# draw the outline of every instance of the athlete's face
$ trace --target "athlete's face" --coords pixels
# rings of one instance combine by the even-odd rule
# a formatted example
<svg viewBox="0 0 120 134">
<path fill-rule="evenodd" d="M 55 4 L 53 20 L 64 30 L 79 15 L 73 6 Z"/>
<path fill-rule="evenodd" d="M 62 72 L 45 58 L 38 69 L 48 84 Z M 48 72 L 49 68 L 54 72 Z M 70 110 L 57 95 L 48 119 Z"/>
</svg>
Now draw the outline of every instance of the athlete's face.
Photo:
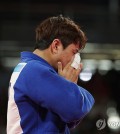
<svg viewBox="0 0 120 134">
<path fill-rule="evenodd" d="M 73 44 L 68 45 L 68 47 L 62 50 L 60 54 L 60 60 L 62 64 L 63 68 L 67 65 L 65 64 L 69 64 L 67 63 L 70 62 L 73 57 L 78 51 L 80 48 L 79 49 L 79 44 L 75 44 L 71 43 Z"/>
<path fill-rule="evenodd" d="M 62 64 L 62 68 L 63 68 L 71 61 L 75 54 L 79 51 L 80 47 L 80 46 L 81 45 L 72 43 L 70 44 L 64 49 L 63 46 L 62 42 L 58 39 L 54 39 L 49 48 L 50 52 L 52 56 L 52 60 L 50 60 L 52 64 L 52 65 L 56 70 L 58 67 L 58 62 L 61 62 Z M 48 57 L 49 59 L 49 56 Z"/>
</svg>

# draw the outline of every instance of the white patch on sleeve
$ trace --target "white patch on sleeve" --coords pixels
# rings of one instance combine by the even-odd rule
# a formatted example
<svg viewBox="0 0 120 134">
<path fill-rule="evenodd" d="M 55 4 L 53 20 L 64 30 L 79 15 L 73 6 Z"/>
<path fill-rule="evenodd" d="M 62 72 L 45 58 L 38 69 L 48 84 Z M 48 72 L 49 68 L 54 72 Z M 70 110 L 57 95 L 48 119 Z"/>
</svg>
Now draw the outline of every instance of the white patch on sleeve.
<svg viewBox="0 0 120 134">
<path fill-rule="evenodd" d="M 17 67 L 15 68 L 18 68 L 17 71 L 14 71 L 11 77 L 9 91 L 9 98 L 8 102 L 7 117 L 7 134 L 22 134 L 23 132 L 23 131 L 20 124 L 21 119 L 19 113 L 19 111 L 14 99 L 14 88 L 13 88 L 20 73 L 24 67 L 25 67 L 26 63 L 19 63 Z"/>
</svg>

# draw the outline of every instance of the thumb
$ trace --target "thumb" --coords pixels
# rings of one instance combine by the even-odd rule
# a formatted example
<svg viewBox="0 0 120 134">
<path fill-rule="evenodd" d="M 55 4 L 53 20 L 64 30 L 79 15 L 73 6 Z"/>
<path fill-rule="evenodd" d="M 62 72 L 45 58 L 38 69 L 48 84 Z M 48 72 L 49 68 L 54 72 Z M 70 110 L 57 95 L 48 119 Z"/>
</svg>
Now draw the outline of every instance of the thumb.
<svg viewBox="0 0 120 134">
<path fill-rule="evenodd" d="M 58 74 L 61 74 L 62 70 L 62 63 L 60 62 L 58 62 Z"/>
<path fill-rule="evenodd" d="M 80 70 L 82 70 L 83 66 L 82 62 L 81 64 L 80 62 Z"/>
</svg>

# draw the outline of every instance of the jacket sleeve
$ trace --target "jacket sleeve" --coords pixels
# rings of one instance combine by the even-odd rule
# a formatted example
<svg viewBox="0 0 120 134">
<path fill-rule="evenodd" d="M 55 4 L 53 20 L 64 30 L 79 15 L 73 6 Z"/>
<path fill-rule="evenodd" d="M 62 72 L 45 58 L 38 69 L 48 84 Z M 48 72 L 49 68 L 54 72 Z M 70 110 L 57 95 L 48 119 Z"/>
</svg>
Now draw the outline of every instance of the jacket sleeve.
<svg viewBox="0 0 120 134">
<path fill-rule="evenodd" d="M 17 81 L 19 81 L 16 83 L 20 84 L 17 86 L 22 89 L 26 96 L 27 96 L 36 103 L 41 106 L 50 110 L 60 116 L 60 117 L 64 122 L 68 123 L 76 120 L 80 120 L 82 118 L 89 112 L 92 107 L 94 103 L 94 100 L 92 96 L 88 91 L 69 81 L 60 76 L 51 69 L 44 67 L 38 67 L 38 65 L 36 64 L 29 64 L 23 69 Z"/>
<path fill-rule="evenodd" d="M 90 110 L 92 106 L 94 103 L 94 98 L 93 100 L 93 104 L 91 103 L 89 103 L 89 97 L 88 100 L 85 100 L 84 103 L 86 105 L 83 105 L 83 109 L 89 108 L 87 109 L 89 110 L 85 110 L 88 112 L 82 114 L 84 115 L 82 116 L 77 120 L 75 120 L 71 122 L 67 123 L 68 127 L 71 129 L 75 128 L 81 121 Z M 85 98 L 86 92 L 86 91 L 84 88 L 85 91 L 83 91 L 83 97 L 86 99 L 87 99 L 87 95 Z M 83 89 L 83 88 L 79 86 L 79 90 Z M 86 101 L 86 102 L 85 103 L 85 101 Z"/>
</svg>

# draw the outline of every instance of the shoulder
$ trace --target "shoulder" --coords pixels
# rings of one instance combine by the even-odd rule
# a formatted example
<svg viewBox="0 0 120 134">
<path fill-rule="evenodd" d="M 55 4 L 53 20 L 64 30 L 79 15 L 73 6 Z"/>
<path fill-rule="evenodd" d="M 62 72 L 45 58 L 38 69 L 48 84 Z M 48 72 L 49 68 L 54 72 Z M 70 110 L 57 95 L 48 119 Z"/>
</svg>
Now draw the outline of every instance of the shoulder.
<svg viewBox="0 0 120 134">
<path fill-rule="evenodd" d="M 33 74 L 38 73 L 36 74 L 40 73 L 38 74 L 42 73 L 46 73 L 51 72 L 56 73 L 56 71 L 48 64 L 40 62 L 41 61 L 31 60 L 33 61 L 29 61 L 24 68 L 23 71 L 24 72 L 31 74 L 35 73 Z"/>
</svg>

